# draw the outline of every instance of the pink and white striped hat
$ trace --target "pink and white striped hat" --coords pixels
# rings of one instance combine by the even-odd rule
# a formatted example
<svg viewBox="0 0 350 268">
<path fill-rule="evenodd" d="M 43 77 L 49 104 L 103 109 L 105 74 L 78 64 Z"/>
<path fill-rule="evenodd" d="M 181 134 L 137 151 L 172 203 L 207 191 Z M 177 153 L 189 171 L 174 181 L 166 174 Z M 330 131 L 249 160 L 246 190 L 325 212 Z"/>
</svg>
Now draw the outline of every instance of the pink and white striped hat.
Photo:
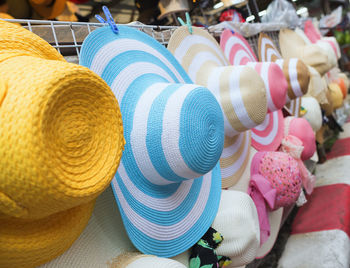
<svg viewBox="0 0 350 268">
<path fill-rule="evenodd" d="M 253 50 L 245 38 L 237 33 L 233 33 L 229 30 L 225 30 L 222 34 L 220 44 L 226 56 L 232 65 L 246 65 L 252 67 L 259 73 L 265 84 L 268 103 L 268 112 L 263 123 L 252 129 L 252 146 L 259 151 L 275 151 L 278 147 L 283 137 L 283 115 L 281 110 L 285 104 L 288 85 L 287 81 L 281 68 L 276 63 L 270 62 L 258 62 Z"/>
</svg>

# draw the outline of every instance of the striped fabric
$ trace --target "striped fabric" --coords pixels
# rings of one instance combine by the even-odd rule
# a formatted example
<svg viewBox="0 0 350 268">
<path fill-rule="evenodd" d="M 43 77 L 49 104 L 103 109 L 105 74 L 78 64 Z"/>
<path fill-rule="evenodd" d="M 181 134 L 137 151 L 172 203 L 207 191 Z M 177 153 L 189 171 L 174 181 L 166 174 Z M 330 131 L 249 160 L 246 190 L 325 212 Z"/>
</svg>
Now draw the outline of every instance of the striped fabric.
<svg viewBox="0 0 350 268">
<path fill-rule="evenodd" d="M 81 64 L 91 69 L 103 78 L 112 89 L 121 107 L 126 144 L 118 171 L 112 182 L 112 186 L 127 233 L 136 248 L 147 254 L 169 257 L 182 253 L 198 241 L 207 230 L 215 217 L 219 205 L 221 184 L 220 179 L 220 168 L 218 163 L 224 144 L 224 124 L 221 108 L 212 93 L 205 88 L 193 84 L 188 76 L 173 56 L 159 43 L 144 33 L 127 27 L 119 26 L 119 34 L 114 34 L 108 26 L 95 30 L 84 41 L 81 52 Z"/>
<path fill-rule="evenodd" d="M 232 65 L 247 65 L 255 69 L 259 73 L 265 84 L 268 107 L 268 113 L 263 123 L 260 125 L 252 129 L 252 146 L 259 151 L 275 151 L 280 144 L 283 136 L 283 118 L 281 110 L 285 104 L 288 85 L 284 74 L 280 68 L 276 63 L 270 62 L 259 63 L 252 49 L 246 39 L 237 33 L 233 33 L 229 30 L 226 30 L 222 33 L 221 38 L 220 45 L 225 55 L 229 60 Z"/>
<path fill-rule="evenodd" d="M 237 181 L 244 170 L 249 158 L 249 153 L 250 137 L 249 133 L 242 133 L 260 124 L 264 119 L 266 112 L 265 90 L 263 82 L 256 72 L 251 68 L 243 66 L 234 67 L 230 66 L 215 39 L 207 32 L 193 26 L 193 34 L 189 34 L 187 27 L 180 27 L 174 32 L 169 41 L 168 48 L 184 68 L 195 83 L 205 86 L 214 94 L 220 104 L 224 115 L 225 129 L 225 146 L 220 162 L 223 173 L 222 186 L 225 188 L 231 186 Z"/>
<path fill-rule="evenodd" d="M 287 107 L 291 112 L 293 116 L 299 117 L 301 101 L 300 97 L 301 97 L 307 92 L 310 80 L 310 75 L 307 67 L 302 60 L 294 58 L 287 60 L 282 59 L 282 57 L 274 43 L 268 35 L 264 33 L 260 33 L 259 38 L 258 44 L 259 60 L 264 62 L 265 61 L 269 62 L 272 61 L 277 63 L 283 71 L 288 83 L 287 100 L 286 98 Z"/>
</svg>

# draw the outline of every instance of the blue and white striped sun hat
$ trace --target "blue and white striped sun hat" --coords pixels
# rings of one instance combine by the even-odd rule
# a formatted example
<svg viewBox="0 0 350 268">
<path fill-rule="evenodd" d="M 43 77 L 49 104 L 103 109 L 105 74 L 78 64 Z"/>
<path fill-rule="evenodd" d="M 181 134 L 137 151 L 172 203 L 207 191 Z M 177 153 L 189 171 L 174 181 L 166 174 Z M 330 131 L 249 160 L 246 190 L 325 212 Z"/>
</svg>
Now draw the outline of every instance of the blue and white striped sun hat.
<svg viewBox="0 0 350 268">
<path fill-rule="evenodd" d="M 194 85 L 181 66 L 166 48 L 146 34 L 125 26 L 118 26 L 120 33 L 114 34 L 108 26 L 95 30 L 87 37 L 82 46 L 80 63 L 94 71 L 104 79 L 111 88 L 117 98 L 121 108 L 126 143 L 122 158 L 116 175 L 112 182 L 112 186 L 128 235 L 135 246 L 143 253 L 166 257 L 174 256 L 183 252 L 195 244 L 204 234 L 213 222 L 219 206 L 221 187 L 221 175 L 218 161 L 222 152 L 224 143 L 224 124 L 223 115 L 219 104 L 212 93 L 202 86 Z"/>
</svg>

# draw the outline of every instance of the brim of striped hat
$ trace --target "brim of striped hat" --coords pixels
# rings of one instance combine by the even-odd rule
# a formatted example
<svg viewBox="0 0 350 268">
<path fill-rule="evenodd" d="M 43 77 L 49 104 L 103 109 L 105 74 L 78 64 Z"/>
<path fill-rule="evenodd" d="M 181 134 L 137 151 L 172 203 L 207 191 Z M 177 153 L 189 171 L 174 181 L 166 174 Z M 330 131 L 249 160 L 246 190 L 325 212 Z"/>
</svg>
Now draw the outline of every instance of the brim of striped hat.
<svg viewBox="0 0 350 268">
<path fill-rule="evenodd" d="M 288 83 L 288 90 L 286 102 L 288 103 L 292 100 L 302 96 L 306 93 L 309 85 L 310 79 L 310 75 L 307 67 L 301 60 L 294 58 L 288 60 L 284 60 L 280 54 L 273 41 L 267 34 L 260 33 L 259 37 L 258 48 L 259 56 L 259 60 L 263 62 L 275 62 L 279 65 L 283 72 L 285 76 Z"/>
<path fill-rule="evenodd" d="M 100 75 L 112 89 L 120 104 L 123 121 L 126 144 L 118 171 L 111 183 L 128 236 L 138 250 L 144 253 L 164 257 L 175 256 L 187 250 L 201 238 L 210 226 L 215 217 L 219 205 L 221 190 L 221 175 L 218 161 L 224 145 L 223 120 L 220 106 L 212 94 L 205 88 L 194 85 L 182 67 L 165 47 L 149 36 L 137 30 L 120 25 L 118 34 L 113 33 L 109 27 L 100 28 L 92 32 L 84 41 L 81 52 L 80 63 Z M 201 134 L 210 131 L 203 149 Z M 191 132 L 187 133 L 194 124 L 197 128 L 196 137 L 191 137 Z M 170 111 L 168 106 L 175 107 Z M 187 148 L 196 149 L 192 151 Z"/>
<path fill-rule="evenodd" d="M 252 134 L 252 145 L 256 150 L 261 151 L 276 151 L 280 145 L 283 138 L 284 124 L 284 119 L 283 115 L 282 110 L 280 110 L 270 113 L 268 113 L 266 117 L 264 122 L 260 125 L 256 127 L 251 130 Z"/>
<path fill-rule="evenodd" d="M 249 62 L 257 62 L 258 60 L 253 50 L 247 40 L 242 36 L 237 33 L 233 33 L 227 29 L 222 32 L 220 39 L 220 45 L 226 57 L 232 65 L 236 66 L 239 65 L 245 65 Z"/>
<path fill-rule="evenodd" d="M 250 154 L 251 140 L 251 136 L 250 131 L 247 131 L 235 136 L 231 138 L 226 136 L 225 141 L 223 152 L 220 159 L 220 163 L 222 180 L 222 188 L 228 188 L 235 185 L 241 178 L 246 169 L 249 162 Z"/>
<path fill-rule="evenodd" d="M 259 61 L 266 62 L 274 62 L 278 59 L 282 59 L 282 57 L 273 41 L 268 35 L 264 33 L 260 33 L 259 35 L 258 46 L 258 53 Z"/>
</svg>

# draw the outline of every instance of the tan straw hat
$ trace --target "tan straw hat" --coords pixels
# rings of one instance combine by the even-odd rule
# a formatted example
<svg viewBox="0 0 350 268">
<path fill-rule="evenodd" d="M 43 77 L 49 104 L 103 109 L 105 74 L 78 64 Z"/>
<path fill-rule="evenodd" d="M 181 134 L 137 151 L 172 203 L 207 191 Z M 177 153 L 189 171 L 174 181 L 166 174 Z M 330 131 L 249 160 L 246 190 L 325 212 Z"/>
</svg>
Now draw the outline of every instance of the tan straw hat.
<svg viewBox="0 0 350 268">
<path fill-rule="evenodd" d="M 306 44 L 302 37 L 299 36 L 295 31 L 288 29 L 281 29 L 279 36 L 279 41 L 282 55 L 284 59 L 297 58 L 303 60 L 305 64 L 309 65 L 314 68 L 322 75 L 324 74 L 332 68 L 332 65 L 328 61 L 328 56 L 326 52 L 321 48 L 315 44 Z"/>
<path fill-rule="evenodd" d="M 236 183 L 244 171 L 249 159 L 250 133 L 244 132 L 262 123 L 265 118 L 267 107 L 266 90 L 263 81 L 259 75 L 253 68 L 246 66 L 230 66 L 219 45 L 213 37 L 207 32 L 199 28 L 193 27 L 193 34 L 189 33 L 188 28 L 184 26 L 179 28 L 174 32 L 169 41 L 168 48 L 184 68 L 195 83 L 205 86 L 213 93 L 219 102 L 224 115 L 225 127 L 225 144 L 222 156 L 220 161 L 222 176 L 222 188 L 229 187 Z"/>
</svg>

